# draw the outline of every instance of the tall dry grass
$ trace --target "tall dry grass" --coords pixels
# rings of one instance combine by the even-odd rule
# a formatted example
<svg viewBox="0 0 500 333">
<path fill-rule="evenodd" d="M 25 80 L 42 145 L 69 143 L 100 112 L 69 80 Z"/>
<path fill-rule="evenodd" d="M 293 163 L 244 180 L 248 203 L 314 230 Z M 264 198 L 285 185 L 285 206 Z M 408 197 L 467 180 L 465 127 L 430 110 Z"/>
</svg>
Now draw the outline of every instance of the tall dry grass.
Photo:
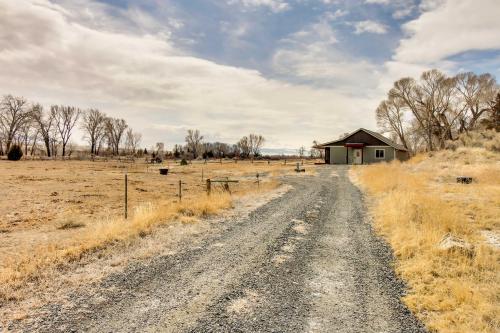
<svg viewBox="0 0 500 333">
<path fill-rule="evenodd" d="M 500 178 L 499 155 L 479 148 L 472 149 L 460 148 L 457 152 L 446 151 L 429 156 L 421 154 L 407 163 L 380 164 L 352 169 L 353 175 L 360 183 L 368 195 L 376 229 L 388 240 L 397 258 L 396 267 L 397 273 L 408 283 L 410 290 L 404 301 L 432 332 L 498 332 L 500 327 L 500 277 L 499 273 L 500 263 L 499 249 L 495 245 L 487 244 L 482 234 L 485 229 L 498 234 L 500 227 L 498 217 L 500 213 Z M 445 250 L 439 247 L 440 242 L 448 233 L 473 245 L 471 251 Z M 476 181 L 470 185 L 455 184 L 455 176 L 472 175 Z"/>
<path fill-rule="evenodd" d="M 18 300 L 23 298 L 27 284 L 35 284 L 40 280 L 45 278 L 55 270 L 62 269 L 69 263 L 77 261 L 88 255 L 93 254 L 116 244 L 130 243 L 150 233 L 157 227 L 175 220 L 186 222 L 193 222 L 200 218 L 217 214 L 226 209 L 232 207 L 235 196 L 223 191 L 214 190 L 209 197 L 203 193 L 192 195 L 181 202 L 164 201 L 145 204 L 136 208 L 128 220 L 121 218 L 114 218 L 93 223 L 81 229 L 72 238 L 65 242 L 49 242 L 35 249 L 31 249 L 27 252 L 20 251 L 16 256 L 10 257 L 0 270 L 0 306 L 5 302 Z M 276 188 L 279 184 L 275 181 L 265 181 L 258 188 L 254 186 L 239 192 L 237 196 L 247 195 Z"/>
</svg>

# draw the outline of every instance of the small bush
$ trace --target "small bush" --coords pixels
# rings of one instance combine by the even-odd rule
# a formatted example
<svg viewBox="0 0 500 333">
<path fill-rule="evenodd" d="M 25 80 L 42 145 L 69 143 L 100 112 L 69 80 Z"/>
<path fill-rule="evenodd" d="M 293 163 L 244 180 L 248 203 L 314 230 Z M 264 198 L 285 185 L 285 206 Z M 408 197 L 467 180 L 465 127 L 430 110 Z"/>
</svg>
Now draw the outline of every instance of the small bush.
<svg viewBox="0 0 500 333">
<path fill-rule="evenodd" d="M 14 145 L 12 146 L 11 146 L 9 151 L 8 154 L 8 160 L 13 161 L 18 161 L 22 158 L 23 154 L 21 147 L 18 145 Z"/>
<path fill-rule="evenodd" d="M 180 165 L 184 166 L 187 165 L 188 165 L 188 163 L 185 158 L 183 158 L 180 163 Z"/>
</svg>

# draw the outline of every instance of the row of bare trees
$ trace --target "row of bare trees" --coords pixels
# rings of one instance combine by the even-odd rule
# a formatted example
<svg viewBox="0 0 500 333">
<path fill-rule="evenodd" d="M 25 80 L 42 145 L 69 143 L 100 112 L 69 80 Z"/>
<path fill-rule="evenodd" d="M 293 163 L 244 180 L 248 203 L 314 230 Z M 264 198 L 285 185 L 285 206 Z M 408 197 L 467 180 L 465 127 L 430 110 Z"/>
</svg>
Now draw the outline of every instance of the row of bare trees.
<svg viewBox="0 0 500 333">
<path fill-rule="evenodd" d="M 400 143 L 413 152 L 423 148 L 430 151 L 443 148 L 447 140 L 455 140 L 460 134 L 481 127 L 494 128 L 499 129 L 499 123 L 500 91 L 494 77 L 490 74 L 460 73 L 452 78 L 437 70 L 431 70 L 423 73 L 418 81 L 412 78 L 403 78 L 395 82 L 392 89 L 388 92 L 387 99 L 381 102 L 376 111 L 377 124 L 385 132 L 391 133 Z"/>
<path fill-rule="evenodd" d="M 196 129 L 189 129 L 185 138 L 186 145 L 174 145 L 173 149 L 171 153 L 175 158 L 185 157 L 186 158 L 205 158 L 231 158 L 235 157 L 242 158 L 255 158 L 261 155 L 261 150 L 266 139 L 262 135 L 252 134 L 242 137 L 236 144 L 232 144 L 220 142 L 204 142 L 204 136 Z"/>
<path fill-rule="evenodd" d="M 122 151 L 133 154 L 138 150 L 142 135 L 133 131 L 127 124 L 125 120 L 109 117 L 104 113 L 96 109 L 82 110 L 74 106 L 52 105 L 47 111 L 39 103 L 30 103 L 26 98 L 7 95 L 0 102 L 0 156 L 7 152 L 15 144 L 23 147 L 25 155 L 34 155 L 39 146 L 43 147 L 44 154 L 49 157 L 56 156 L 60 151 L 62 156 L 71 156 L 71 149 L 68 149 L 75 127 L 79 126 L 89 144 L 91 154 L 96 155 L 103 151 L 104 146 L 112 155 L 117 155 Z"/>
</svg>

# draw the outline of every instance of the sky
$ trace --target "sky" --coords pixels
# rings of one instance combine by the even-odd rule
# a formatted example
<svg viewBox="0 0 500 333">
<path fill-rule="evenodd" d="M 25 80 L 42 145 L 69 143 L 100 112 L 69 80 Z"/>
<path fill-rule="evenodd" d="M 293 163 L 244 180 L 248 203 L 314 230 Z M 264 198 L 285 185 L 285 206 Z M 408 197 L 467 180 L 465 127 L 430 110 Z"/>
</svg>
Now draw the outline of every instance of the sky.
<svg viewBox="0 0 500 333">
<path fill-rule="evenodd" d="M 311 145 L 313 140 L 328 141 L 361 127 L 376 130 L 375 109 L 396 79 L 409 76 L 416 78 L 425 70 L 436 68 L 450 75 L 463 71 L 487 72 L 500 77 L 500 0 L 141 0 L 0 0 L 0 95 L 13 94 L 45 105 L 60 104 L 99 109 L 110 116 L 124 118 L 133 129 L 143 134 L 143 147 L 164 141 L 167 148 L 183 142 L 187 129 L 198 128 L 207 140 L 233 143 L 247 133 L 258 133 L 265 136 L 267 148 L 292 149 Z M 82 133 L 76 131 L 72 141 L 82 142 Z"/>
</svg>

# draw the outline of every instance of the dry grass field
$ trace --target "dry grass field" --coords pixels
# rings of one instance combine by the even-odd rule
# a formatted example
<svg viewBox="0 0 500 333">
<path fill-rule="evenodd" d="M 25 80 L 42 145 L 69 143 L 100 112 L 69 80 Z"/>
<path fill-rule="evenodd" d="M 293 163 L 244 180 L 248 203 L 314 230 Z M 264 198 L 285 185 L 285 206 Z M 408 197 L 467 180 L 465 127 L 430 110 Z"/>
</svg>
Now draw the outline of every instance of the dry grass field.
<svg viewBox="0 0 500 333">
<path fill-rule="evenodd" d="M 500 154 L 481 148 L 459 147 L 456 151 L 446 150 L 429 155 L 425 154 L 419 155 L 406 163 L 396 163 L 357 167 L 351 171 L 352 177 L 367 191 L 376 228 L 390 242 L 397 258 L 396 270 L 409 285 L 410 290 L 404 301 L 423 321 L 432 332 L 500 332 L 500 302 L 500 241 Z M 462 247 L 444 248 L 442 241 L 447 238 L 462 243 Z M 457 184 L 455 176 L 469 176 L 475 178 L 472 184 Z"/>
<path fill-rule="evenodd" d="M 74 161 L 24 161 L 16 162 L 0 161 L 0 178 L 2 179 L 0 209 L 0 304 L 10 300 L 22 299 L 25 283 L 34 283 L 43 276 L 44 269 L 59 267 L 117 243 L 126 242 L 150 233 L 155 226 L 175 220 L 190 223 L 201 217 L 212 215 L 231 207 L 233 198 L 244 195 L 257 195 L 263 191 L 275 188 L 279 185 L 278 176 L 293 172 L 294 164 L 284 165 L 283 161 L 264 162 L 230 161 L 204 163 L 199 161 L 183 167 L 176 162 L 165 163 L 170 169 L 168 176 L 159 175 L 159 165 L 149 165 L 142 163 Z M 231 194 L 222 191 L 220 185 L 214 184 L 211 196 L 206 195 L 206 178 L 221 179 L 226 177 L 239 181 L 230 184 Z M 124 176 L 126 171 L 128 175 L 128 201 L 129 219 L 124 221 Z M 182 202 L 178 196 L 179 180 L 182 180 Z M 256 182 L 258 172 L 260 183 Z"/>
</svg>

